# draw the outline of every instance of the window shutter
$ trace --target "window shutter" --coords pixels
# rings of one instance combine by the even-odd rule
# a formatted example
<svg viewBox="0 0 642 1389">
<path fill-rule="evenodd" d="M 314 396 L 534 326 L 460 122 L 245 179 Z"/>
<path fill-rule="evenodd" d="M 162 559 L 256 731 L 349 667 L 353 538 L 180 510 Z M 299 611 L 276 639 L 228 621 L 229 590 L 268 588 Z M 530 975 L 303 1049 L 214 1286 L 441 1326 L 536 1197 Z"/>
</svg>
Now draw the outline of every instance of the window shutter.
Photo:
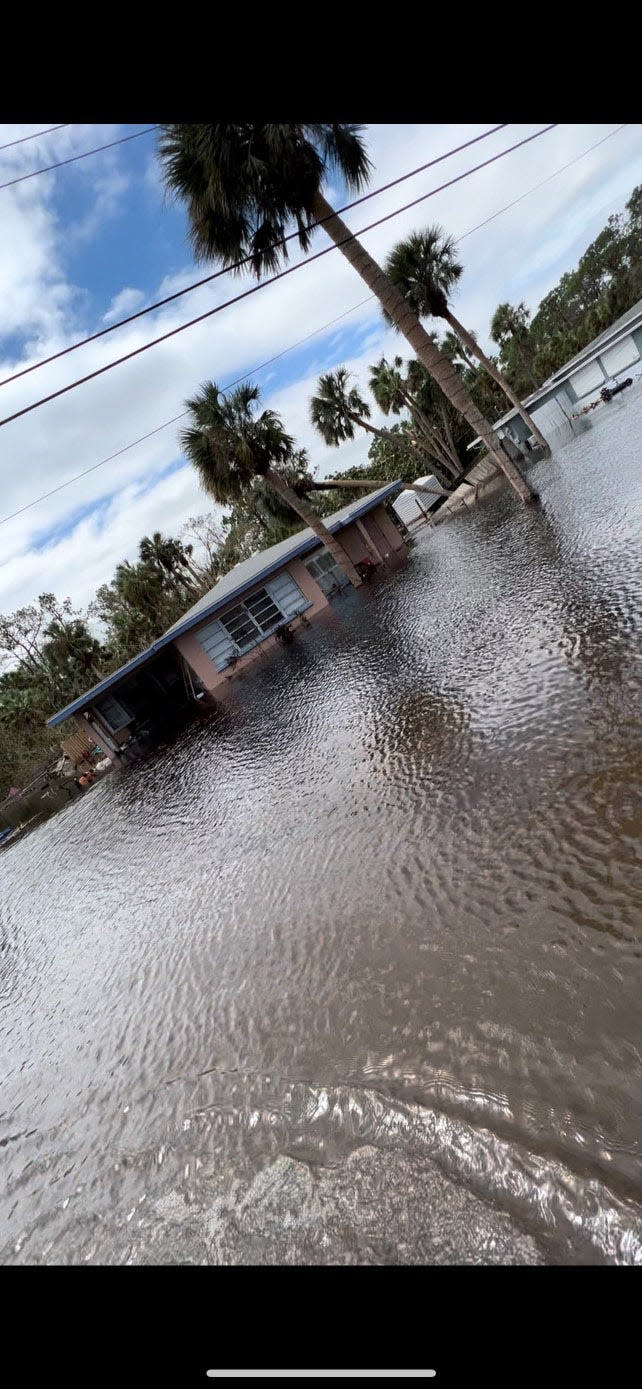
<svg viewBox="0 0 642 1389">
<path fill-rule="evenodd" d="M 214 620 L 196 633 L 196 640 L 219 672 L 223 671 L 227 666 L 231 657 L 236 654 L 236 646 L 228 632 L 219 620 Z"/>
<path fill-rule="evenodd" d="M 628 336 L 614 347 L 602 353 L 602 362 L 607 375 L 611 376 L 615 375 L 639 360 L 639 353 L 633 338 Z"/>
<path fill-rule="evenodd" d="M 273 600 L 278 606 L 286 618 L 290 619 L 307 607 L 309 602 L 304 595 L 288 571 L 283 571 L 265 585 L 267 590 Z"/>
<path fill-rule="evenodd" d="M 604 383 L 604 376 L 601 368 L 597 362 L 592 362 L 575 373 L 570 379 L 570 383 L 575 391 L 578 398 L 581 398 L 591 391 L 600 388 Z"/>
</svg>

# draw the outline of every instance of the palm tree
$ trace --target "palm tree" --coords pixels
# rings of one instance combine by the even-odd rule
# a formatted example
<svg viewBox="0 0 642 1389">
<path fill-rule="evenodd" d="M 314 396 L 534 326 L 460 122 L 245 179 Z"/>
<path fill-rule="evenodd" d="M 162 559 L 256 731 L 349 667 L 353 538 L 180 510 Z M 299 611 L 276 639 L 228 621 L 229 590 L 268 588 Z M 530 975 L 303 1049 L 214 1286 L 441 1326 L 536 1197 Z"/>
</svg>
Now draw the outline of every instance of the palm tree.
<svg viewBox="0 0 642 1389">
<path fill-rule="evenodd" d="M 444 334 L 441 343 L 441 348 L 451 359 L 455 363 L 461 361 L 465 367 L 476 372 L 477 369 L 474 362 L 455 332 L 450 331 Z M 476 335 L 470 330 L 470 337 L 476 341 Z"/>
<path fill-rule="evenodd" d="M 295 451 L 293 439 L 285 432 L 280 417 L 270 409 L 255 414 L 260 395 L 259 388 L 248 383 L 238 387 L 226 398 L 213 381 L 202 385 L 197 395 L 185 402 L 192 423 L 181 434 L 181 445 L 190 461 L 196 468 L 206 489 L 222 504 L 239 500 L 246 496 L 256 478 L 264 479 L 317 536 L 355 587 L 362 583 L 359 574 L 343 547 L 322 522 L 319 516 L 307 506 L 287 480 L 287 470 L 302 463 L 302 451 Z"/>
<path fill-rule="evenodd" d="M 506 302 L 499 304 L 491 320 L 490 335 L 493 341 L 504 351 L 511 342 L 515 342 L 517 352 L 525 373 L 530 379 L 531 384 L 536 390 L 538 383 L 533 364 L 533 349 L 529 347 L 529 329 L 528 320 L 531 314 L 523 301 L 515 307 Z"/>
<path fill-rule="evenodd" d="M 165 537 L 159 532 L 154 532 L 151 537 L 143 537 L 139 545 L 139 554 L 141 562 L 151 564 L 176 592 L 180 592 L 181 588 L 189 590 L 194 588 L 194 580 L 196 574 L 190 563 L 191 547 L 184 547 L 180 541 L 171 537 Z"/>
<path fill-rule="evenodd" d="M 383 356 L 370 372 L 370 388 L 377 403 L 384 413 L 398 415 L 407 408 L 414 427 L 422 442 L 424 451 L 431 455 L 431 463 L 434 469 L 433 459 L 436 458 L 436 474 L 445 487 L 452 488 L 453 480 L 457 480 L 462 472 L 460 460 L 452 442 L 442 435 L 418 401 L 411 388 L 411 379 L 409 375 L 404 378 L 401 374 L 402 358 L 396 355 L 391 366 Z M 432 377 L 427 378 L 432 384 Z M 434 395 L 439 394 L 435 388 Z"/>
<path fill-rule="evenodd" d="M 358 124 L 285 124 L 248 122 L 243 124 L 167 124 L 161 127 L 159 150 L 166 187 L 187 205 L 191 242 L 197 259 L 215 259 L 229 266 L 250 262 L 255 275 L 274 270 L 287 258 L 287 246 L 282 244 L 289 225 L 295 222 L 297 242 L 304 252 L 309 248 L 313 225 L 320 224 L 380 302 L 383 310 L 407 339 L 415 353 L 484 443 L 523 501 L 533 499 L 529 485 L 500 446 L 490 423 L 482 415 L 450 360 L 433 344 L 413 309 L 332 208 L 321 191 L 326 176 L 336 170 L 350 190 L 358 191 L 366 185 L 371 166 Z"/>
<path fill-rule="evenodd" d="M 421 232 L 415 232 L 397 244 L 386 260 L 386 273 L 419 317 L 438 317 L 445 320 L 468 352 L 476 356 L 490 376 L 498 383 L 542 448 L 551 453 L 548 444 L 515 392 L 493 361 L 484 354 L 473 336 L 455 316 L 449 304 L 449 297 L 463 273 L 463 266 L 455 260 L 455 241 L 436 224 Z"/>
<path fill-rule="evenodd" d="M 439 420 L 438 433 L 445 440 L 449 456 L 456 465 L 459 475 L 463 471 L 462 450 L 472 433 L 465 421 L 418 359 L 414 358 L 407 363 L 406 379 L 409 392 L 424 416 Z M 454 362 L 455 369 L 459 375 L 463 375 L 463 369 L 458 363 Z M 442 342 L 439 347 L 448 356 L 447 349 Z"/>
<path fill-rule="evenodd" d="M 310 404 L 310 419 L 327 445 L 335 447 L 348 440 L 353 440 L 355 436 L 355 426 L 380 437 L 386 434 L 370 423 L 370 409 L 368 404 L 361 396 L 356 387 L 349 385 L 351 373 L 341 365 L 335 371 L 320 375 L 316 395 L 312 397 Z"/>
<path fill-rule="evenodd" d="M 393 449 L 407 460 L 409 450 L 413 451 L 424 466 L 428 460 L 433 467 L 427 444 L 420 443 L 416 435 L 403 440 L 388 430 L 382 430 L 369 423 L 370 408 L 355 388 L 349 386 L 350 374 L 344 366 L 320 377 L 316 394 L 310 401 L 310 413 L 312 422 L 328 445 L 338 447 L 342 442 L 355 438 L 355 425 L 389 443 Z M 318 483 L 310 481 L 310 489 L 323 490 L 336 484 L 330 482 Z M 452 477 L 443 478 L 443 485 L 452 490 Z M 377 479 L 369 479 L 370 486 L 378 486 Z M 369 485 L 366 480 L 358 486 Z M 407 487 L 412 488 L 413 484 L 408 483 Z"/>
<path fill-rule="evenodd" d="M 310 401 L 310 419 L 327 445 L 336 447 L 347 440 L 355 439 L 355 425 L 376 437 L 387 440 L 392 447 L 405 454 L 409 444 L 400 442 L 390 431 L 378 428 L 370 422 L 370 407 L 355 388 L 349 385 L 351 374 L 345 367 L 339 367 L 334 371 L 320 376 L 316 394 Z M 410 440 L 410 444 L 419 454 L 424 453 L 416 441 Z"/>
</svg>

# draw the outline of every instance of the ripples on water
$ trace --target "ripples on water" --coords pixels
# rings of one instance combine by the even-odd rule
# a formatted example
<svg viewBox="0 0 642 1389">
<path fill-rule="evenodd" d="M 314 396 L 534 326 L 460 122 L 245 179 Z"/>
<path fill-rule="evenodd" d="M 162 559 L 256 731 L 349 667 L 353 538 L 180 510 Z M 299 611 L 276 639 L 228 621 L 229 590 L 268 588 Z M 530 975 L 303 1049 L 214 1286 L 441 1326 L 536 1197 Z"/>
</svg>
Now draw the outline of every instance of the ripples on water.
<svg viewBox="0 0 642 1389">
<path fill-rule="evenodd" d="M 642 396 L 635 396 L 532 473 L 544 506 L 525 511 L 503 490 L 444 527 L 422 534 L 406 570 L 343 598 L 291 646 L 262 661 L 233 688 L 227 708 L 198 722 L 135 769 L 115 775 L 0 856 L 3 1079 L 0 1106 L 0 1251 L 4 1262 L 199 1262 L 642 1261 L 638 1158 L 640 1079 L 640 740 L 641 518 L 638 457 L 630 449 L 642 422 Z"/>
</svg>

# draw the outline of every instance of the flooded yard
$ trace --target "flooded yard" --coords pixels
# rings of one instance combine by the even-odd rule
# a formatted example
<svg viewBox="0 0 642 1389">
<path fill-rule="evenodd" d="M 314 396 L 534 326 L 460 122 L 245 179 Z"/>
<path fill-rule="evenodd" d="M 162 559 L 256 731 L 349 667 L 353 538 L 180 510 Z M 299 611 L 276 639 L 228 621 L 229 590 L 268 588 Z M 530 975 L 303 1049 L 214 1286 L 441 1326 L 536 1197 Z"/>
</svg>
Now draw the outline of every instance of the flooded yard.
<svg viewBox="0 0 642 1389">
<path fill-rule="evenodd" d="M 524 510 L 505 487 L 437 530 L 423 529 L 406 568 L 342 597 L 290 646 L 269 655 L 233 686 L 227 707 L 200 719 L 136 767 L 116 774 L 0 855 L 2 1089 L 0 1101 L 0 1259 L 6 1263 L 288 1262 L 642 1262 L 642 1213 L 639 1169 L 642 951 L 640 645 L 642 626 L 642 393 L 636 388 L 604 410 L 591 428 L 530 471 L 543 504 Z"/>
</svg>

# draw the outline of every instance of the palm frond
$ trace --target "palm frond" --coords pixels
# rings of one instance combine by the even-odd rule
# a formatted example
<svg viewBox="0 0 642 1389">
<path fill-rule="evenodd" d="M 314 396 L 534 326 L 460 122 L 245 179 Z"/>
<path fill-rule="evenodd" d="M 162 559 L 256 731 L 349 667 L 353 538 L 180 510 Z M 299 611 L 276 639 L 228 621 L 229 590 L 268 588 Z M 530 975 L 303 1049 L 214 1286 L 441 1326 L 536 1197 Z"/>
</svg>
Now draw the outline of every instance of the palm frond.
<svg viewBox="0 0 642 1389">
<path fill-rule="evenodd" d="M 288 247 L 278 245 L 293 226 L 302 251 L 309 249 L 315 198 L 329 172 L 338 170 L 349 189 L 361 189 L 367 181 L 371 166 L 358 126 L 341 124 L 319 125 L 251 123 L 239 124 L 175 124 L 161 125 L 158 149 L 166 190 L 187 205 L 190 241 L 197 260 L 219 260 L 229 266 L 248 257 L 256 275 L 275 271 L 288 257 Z"/>
<path fill-rule="evenodd" d="M 446 317 L 449 299 L 463 271 L 463 267 L 455 258 L 456 242 L 437 223 L 421 231 L 414 232 L 397 244 L 387 258 L 385 268 L 388 276 L 419 317 Z"/>
</svg>

